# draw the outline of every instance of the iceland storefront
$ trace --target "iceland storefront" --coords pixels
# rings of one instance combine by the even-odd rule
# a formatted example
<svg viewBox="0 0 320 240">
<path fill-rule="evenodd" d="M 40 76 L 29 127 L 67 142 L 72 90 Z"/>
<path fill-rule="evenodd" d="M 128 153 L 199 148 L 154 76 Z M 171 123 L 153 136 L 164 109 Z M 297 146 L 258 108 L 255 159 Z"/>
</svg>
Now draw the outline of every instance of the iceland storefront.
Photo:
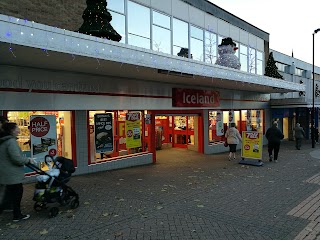
<svg viewBox="0 0 320 240">
<path fill-rule="evenodd" d="M 184 148 L 189 151 L 196 151 L 203 154 L 209 154 L 226 151 L 223 145 L 225 129 L 234 121 L 240 131 L 249 130 L 264 132 L 270 124 L 270 93 L 280 92 L 305 91 L 304 85 L 263 76 L 264 52 L 268 52 L 268 34 L 239 19 L 232 20 L 230 14 L 221 14 L 242 26 L 235 26 L 228 22 L 212 15 L 183 1 L 173 0 L 165 6 L 145 6 L 133 1 L 127 0 L 127 11 L 143 9 L 147 16 L 154 15 L 152 29 L 165 30 L 167 38 L 168 52 L 153 49 L 149 37 L 144 38 L 149 44 L 142 46 L 134 44 L 134 39 L 142 39 L 138 35 L 147 31 L 131 32 L 130 23 L 123 34 L 122 42 L 116 42 L 84 34 L 3 15 L 0 15 L 0 50 L 2 54 L 0 60 L 0 113 L 20 125 L 21 133 L 18 141 L 25 154 L 38 158 L 42 161 L 43 155 L 62 156 L 72 159 L 77 167 L 76 174 L 81 174 L 155 163 L 158 149 L 165 148 Z M 241 50 L 236 55 L 242 62 L 240 70 L 213 64 L 217 58 L 218 43 L 231 34 Z M 254 52 L 254 64 L 249 66 L 249 52 Z M 207 39 L 209 46 L 213 46 L 210 57 L 206 53 Z M 184 20 L 186 13 L 200 17 Z M 39 126 L 40 134 L 34 132 L 33 126 Z M 162 25 L 161 19 L 173 24 Z M 214 27 L 207 30 L 205 22 Z M 214 4 L 209 6 L 213 14 Z M 107 3 L 125 2 L 116 0 Z M 153 39 L 162 36 L 154 34 Z M 185 50 L 186 54 L 181 54 L 181 50 Z"/>
</svg>

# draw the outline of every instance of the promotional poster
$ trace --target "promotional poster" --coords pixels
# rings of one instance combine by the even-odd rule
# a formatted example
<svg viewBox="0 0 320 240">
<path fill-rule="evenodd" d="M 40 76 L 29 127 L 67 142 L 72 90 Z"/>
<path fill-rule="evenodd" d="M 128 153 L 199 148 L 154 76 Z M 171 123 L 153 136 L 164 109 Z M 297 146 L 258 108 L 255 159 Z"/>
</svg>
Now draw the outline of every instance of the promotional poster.
<svg viewBox="0 0 320 240">
<path fill-rule="evenodd" d="M 243 158 L 259 159 L 260 161 L 262 158 L 263 143 L 262 136 L 263 138 L 263 133 L 254 131 L 243 131 L 242 134 L 242 145 L 241 154 Z"/>
<path fill-rule="evenodd" d="M 44 162 L 46 154 L 56 158 L 57 152 L 57 140 L 56 119 L 56 115 L 32 115 L 30 118 L 30 122 L 31 150 L 31 157 L 35 158 L 38 163 Z"/>
<path fill-rule="evenodd" d="M 98 153 L 113 152 L 114 148 L 113 129 L 113 122 L 112 113 L 105 113 L 101 114 L 95 114 L 94 117 L 94 133 L 95 147 L 96 153 Z"/>
<path fill-rule="evenodd" d="M 126 114 L 126 121 L 125 125 L 126 133 L 126 147 L 128 148 L 132 148 L 141 147 L 142 144 L 141 139 L 141 128 L 140 113 L 136 112 L 131 112 Z"/>
<path fill-rule="evenodd" d="M 216 120 L 216 135 L 219 136 L 223 136 L 224 134 L 223 116 L 223 112 L 221 111 L 217 111 Z"/>
</svg>

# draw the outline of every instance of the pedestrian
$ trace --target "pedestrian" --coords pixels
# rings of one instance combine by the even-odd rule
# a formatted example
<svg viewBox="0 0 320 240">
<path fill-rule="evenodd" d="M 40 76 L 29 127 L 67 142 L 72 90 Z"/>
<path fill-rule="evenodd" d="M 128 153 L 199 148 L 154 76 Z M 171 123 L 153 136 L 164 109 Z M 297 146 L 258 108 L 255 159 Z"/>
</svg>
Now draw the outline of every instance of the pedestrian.
<svg viewBox="0 0 320 240">
<path fill-rule="evenodd" d="M 273 127 L 268 128 L 267 132 L 266 133 L 266 137 L 268 141 L 268 145 L 269 161 L 272 162 L 273 160 L 273 151 L 274 153 L 274 161 L 277 162 L 278 160 L 278 155 L 280 147 L 280 143 L 284 136 L 280 130 L 278 128 L 278 123 L 276 122 L 274 122 L 272 126 Z"/>
<path fill-rule="evenodd" d="M 12 211 L 12 208 L 10 206 L 10 202 L 7 198 L 6 190 L 6 186 L 1 184 L 0 185 L 0 205 L 4 210 L 5 211 Z M 2 128 L 2 125 L 9 121 L 5 118 L 6 117 L 0 115 L 0 138 L 5 134 Z M 1 158 L 0 160 L 1 162 Z"/>
<path fill-rule="evenodd" d="M 230 162 L 231 161 L 233 155 L 233 160 L 237 159 L 236 158 L 236 148 L 238 143 L 239 145 L 239 140 L 242 141 L 242 139 L 239 132 L 236 127 L 235 123 L 231 123 L 230 126 L 231 127 L 227 129 L 225 136 L 227 140 L 227 142 L 229 146 L 229 154 L 228 158 Z"/>
<path fill-rule="evenodd" d="M 0 136 L 1 138 L 4 133 L 2 127 L 3 124 L 9 121 L 5 118 L 5 117 L 0 115 Z"/>
<path fill-rule="evenodd" d="M 25 215 L 21 213 L 21 202 L 23 194 L 23 187 L 22 183 L 25 175 L 24 170 L 24 165 L 28 163 L 34 163 L 33 159 L 23 156 L 22 152 L 17 142 L 17 137 L 20 132 L 20 130 L 16 123 L 8 122 L 4 124 L 3 123 L 2 128 L 4 133 L 0 140 L 0 185 L 6 185 L 6 193 L 8 198 L 12 204 L 13 210 L 13 221 L 16 222 L 22 220 L 28 219 L 31 215 Z M 4 207 L 0 206 L 0 211 L 1 213 Z"/>
<path fill-rule="evenodd" d="M 301 124 L 297 123 L 295 128 L 294 131 L 295 129 L 295 133 L 296 149 L 299 150 L 300 150 L 302 143 L 302 139 L 305 138 L 305 133 L 303 129 L 300 125 Z"/>
</svg>

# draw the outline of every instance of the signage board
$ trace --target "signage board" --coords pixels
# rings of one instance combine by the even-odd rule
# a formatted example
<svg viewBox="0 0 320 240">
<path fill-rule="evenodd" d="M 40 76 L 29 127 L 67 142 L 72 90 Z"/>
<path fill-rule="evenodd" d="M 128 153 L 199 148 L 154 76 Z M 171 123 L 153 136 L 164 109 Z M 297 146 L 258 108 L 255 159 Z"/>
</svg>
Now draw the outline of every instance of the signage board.
<svg viewBox="0 0 320 240">
<path fill-rule="evenodd" d="M 173 88 L 172 91 L 172 106 L 175 107 L 216 107 L 220 106 L 220 95 L 218 91 L 205 90 L 191 89 L 177 88 Z"/>
<path fill-rule="evenodd" d="M 252 131 L 243 131 L 242 134 L 242 145 L 241 154 L 242 158 L 246 158 L 257 159 L 262 160 L 263 142 L 263 138 L 262 140 L 263 134 L 262 132 Z"/>
</svg>

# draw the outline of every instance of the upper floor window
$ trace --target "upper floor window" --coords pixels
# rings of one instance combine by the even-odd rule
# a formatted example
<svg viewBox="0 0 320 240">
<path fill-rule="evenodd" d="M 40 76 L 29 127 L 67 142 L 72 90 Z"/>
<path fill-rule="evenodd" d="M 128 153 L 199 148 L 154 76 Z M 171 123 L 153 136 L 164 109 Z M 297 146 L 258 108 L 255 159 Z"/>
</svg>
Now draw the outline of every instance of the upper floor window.
<svg viewBox="0 0 320 240">
<path fill-rule="evenodd" d="M 320 80 L 320 75 L 315 73 L 314 75 L 315 77 L 314 76 L 315 80 Z M 311 75 L 311 76 L 313 80 L 313 75 Z"/>
<path fill-rule="evenodd" d="M 190 58 L 192 58 L 199 61 L 204 61 L 203 46 L 203 38 L 204 38 L 203 34 L 203 30 L 201 28 L 193 27 L 195 26 L 190 26 L 190 47 L 191 51 Z"/>
<path fill-rule="evenodd" d="M 155 11 L 153 11 L 153 15 L 152 36 L 152 48 L 153 50 L 166 53 L 171 54 L 171 18 L 168 16 Z"/>
<path fill-rule="evenodd" d="M 124 0 L 107 0 L 107 8 L 110 10 L 123 14 L 125 13 L 125 7 Z"/>
<path fill-rule="evenodd" d="M 217 35 L 214 33 L 207 31 L 205 31 L 205 62 L 208 63 L 215 64 L 217 57 Z"/>
<path fill-rule="evenodd" d="M 303 70 L 298 68 L 295 68 L 295 75 L 300 76 L 304 75 L 303 74 Z"/>
<path fill-rule="evenodd" d="M 257 50 L 256 52 L 257 54 L 256 69 L 257 70 L 256 74 L 261 75 L 263 75 L 263 53 Z"/>
<path fill-rule="evenodd" d="M 256 49 L 249 47 L 249 59 L 248 57 L 249 63 L 249 72 L 252 73 L 256 73 Z"/>
<path fill-rule="evenodd" d="M 121 36 L 122 37 L 120 42 L 122 43 L 126 43 L 125 21 L 125 17 L 124 0 L 108 0 L 107 5 L 107 7 L 110 12 L 112 16 L 112 20 L 110 23 L 112 26 Z"/>
<path fill-rule="evenodd" d="M 287 65 L 279 62 L 276 62 L 276 65 L 279 71 L 285 72 L 285 69 Z"/>
<path fill-rule="evenodd" d="M 242 44 L 240 44 L 240 56 L 241 70 L 247 72 L 248 72 L 248 47 Z"/>
<path fill-rule="evenodd" d="M 173 55 L 177 56 L 178 55 L 179 56 L 188 58 L 189 54 L 188 37 L 188 23 L 185 22 L 177 19 L 173 18 Z"/>
<path fill-rule="evenodd" d="M 130 1 L 128 1 L 128 44 L 149 49 L 150 49 L 150 9 L 141 5 L 135 3 Z"/>
</svg>

